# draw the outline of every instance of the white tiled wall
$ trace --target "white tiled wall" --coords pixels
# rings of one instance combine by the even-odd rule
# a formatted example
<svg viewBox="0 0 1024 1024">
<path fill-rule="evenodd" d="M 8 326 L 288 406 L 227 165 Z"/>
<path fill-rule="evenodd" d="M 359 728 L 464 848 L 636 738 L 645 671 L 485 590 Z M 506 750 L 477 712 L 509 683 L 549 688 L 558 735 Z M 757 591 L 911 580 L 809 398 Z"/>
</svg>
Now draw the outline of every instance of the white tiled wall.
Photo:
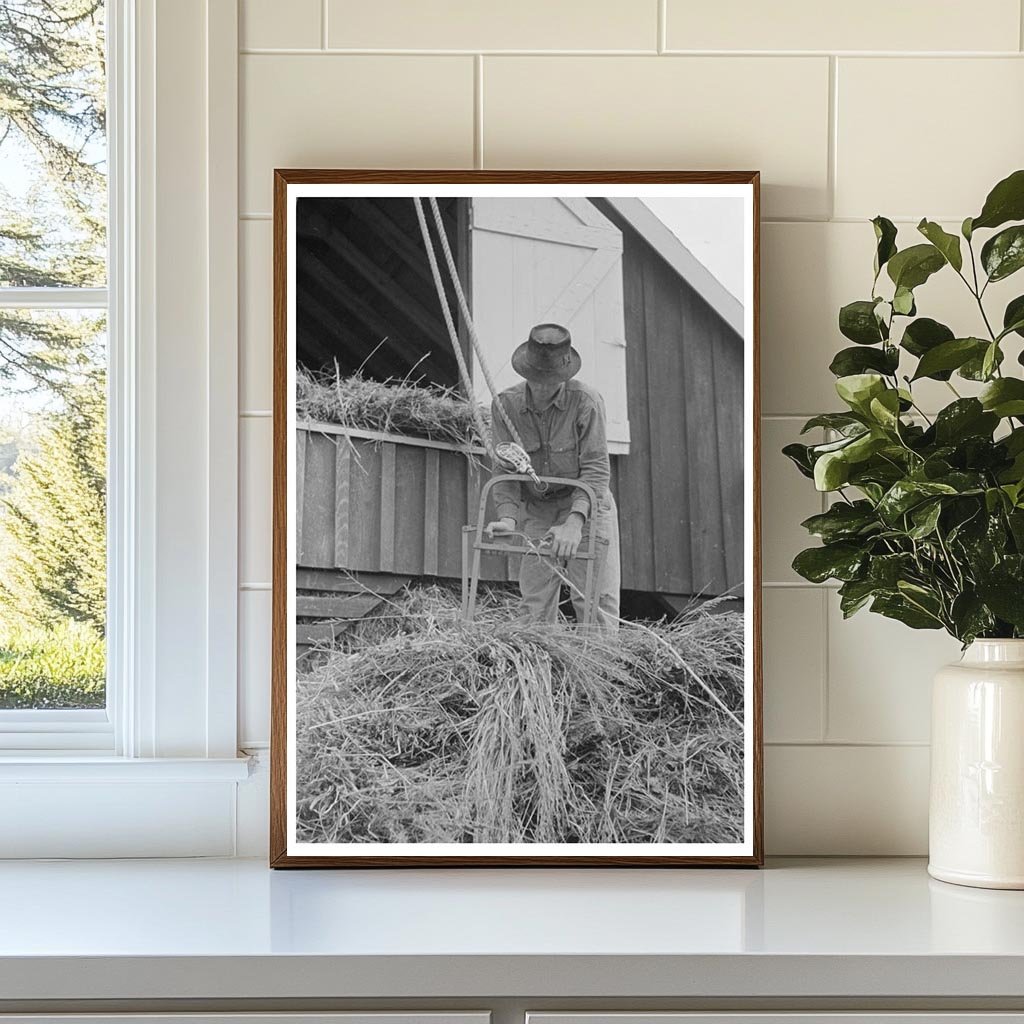
<svg viewBox="0 0 1024 1024">
<path fill-rule="evenodd" d="M 820 499 L 777 452 L 798 434 L 803 416 L 834 405 L 827 363 L 840 342 L 833 324 L 840 304 L 864 296 L 870 283 L 872 234 L 866 218 L 882 211 L 910 232 L 921 215 L 954 223 L 975 211 L 989 184 L 1024 162 L 1024 82 L 1020 0 L 977 0 L 969 4 L 914 0 L 864 0 L 853 6 L 794 0 L 768 4 L 742 0 L 480 0 L 241 0 L 241 197 L 242 450 L 241 731 L 244 745 L 260 747 L 267 739 L 269 673 L 270 239 L 271 172 L 275 166 L 760 168 L 764 206 L 762 283 L 767 844 L 770 853 L 924 853 L 926 846 L 928 682 L 936 666 L 958 655 L 954 641 L 865 615 L 843 623 L 832 590 L 804 585 L 788 566 L 805 539 L 797 523 L 822 507 Z M 971 306 L 944 274 L 918 291 L 922 312 L 971 326 Z M 937 389 L 926 397 L 933 408 L 946 397 Z"/>
</svg>

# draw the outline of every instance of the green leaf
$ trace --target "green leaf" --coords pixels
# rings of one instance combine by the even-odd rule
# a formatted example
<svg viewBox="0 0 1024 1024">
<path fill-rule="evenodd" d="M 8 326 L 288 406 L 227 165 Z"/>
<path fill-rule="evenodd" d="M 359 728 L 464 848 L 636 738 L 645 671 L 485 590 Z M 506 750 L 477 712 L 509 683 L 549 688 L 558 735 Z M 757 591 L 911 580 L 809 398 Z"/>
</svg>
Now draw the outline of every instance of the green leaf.
<svg viewBox="0 0 1024 1024">
<path fill-rule="evenodd" d="M 981 250 L 981 263 L 990 281 L 1002 280 L 1024 267 L 1024 225 L 1015 225 L 1004 230 L 987 241 Z"/>
<path fill-rule="evenodd" d="M 783 455 L 791 460 L 805 477 L 813 478 L 814 474 L 813 461 L 810 455 L 810 450 L 809 446 L 797 443 L 792 443 L 787 445 L 781 450 Z"/>
<path fill-rule="evenodd" d="M 844 619 L 848 618 L 864 607 L 868 600 L 878 592 L 877 584 L 869 580 L 852 580 L 842 584 L 838 591 L 840 598 L 840 606 Z"/>
<path fill-rule="evenodd" d="M 969 241 L 971 240 L 973 231 L 972 227 L 973 219 L 969 217 L 964 219 L 961 226 L 961 232 L 964 238 Z"/>
<path fill-rule="evenodd" d="M 895 291 L 892 303 L 892 308 L 895 313 L 904 316 L 913 316 L 916 312 L 916 308 L 913 291 L 903 286 L 899 286 Z"/>
<path fill-rule="evenodd" d="M 986 199 L 981 212 L 978 216 L 970 220 L 970 226 L 967 231 L 972 232 L 979 228 L 995 228 L 1008 221 L 1024 219 L 1024 170 L 1017 170 L 993 187 Z"/>
<path fill-rule="evenodd" d="M 875 277 L 879 275 L 881 269 L 897 251 L 895 241 L 897 234 L 897 228 L 892 222 L 880 215 L 872 219 L 876 240 L 876 249 L 874 265 Z"/>
<path fill-rule="evenodd" d="M 995 368 L 1001 361 L 1001 354 L 998 342 L 993 340 L 987 347 L 982 359 L 981 372 L 982 378 L 986 380 L 991 378 Z"/>
<path fill-rule="evenodd" d="M 835 384 L 838 396 L 856 411 L 864 415 L 872 399 L 887 389 L 882 377 L 876 374 L 867 373 L 847 376 L 838 379 Z"/>
<path fill-rule="evenodd" d="M 1003 320 L 1004 334 L 1013 331 L 1019 335 L 1024 336 L 1024 294 L 1010 301 L 1007 306 L 1004 312 Z"/>
<path fill-rule="evenodd" d="M 816 583 L 820 583 L 830 578 L 841 580 L 850 580 L 856 577 L 864 563 L 866 556 L 859 545 L 847 542 L 841 542 L 803 550 L 793 560 L 792 567 L 802 577 Z"/>
<path fill-rule="evenodd" d="M 948 233 L 938 223 L 922 219 L 918 226 L 918 231 L 928 239 L 942 255 L 946 261 L 958 271 L 962 270 L 962 257 L 959 238 L 955 235 Z"/>
<path fill-rule="evenodd" d="M 879 300 L 858 300 L 845 305 L 840 309 L 838 323 L 840 332 L 848 339 L 858 344 L 865 345 L 875 344 L 887 339 L 887 332 L 876 316 L 874 311 Z"/>
<path fill-rule="evenodd" d="M 1018 378 L 1006 377 L 991 382 L 982 392 L 979 398 L 984 409 L 1001 418 L 1012 416 L 1024 416 L 1024 381 Z"/>
<path fill-rule="evenodd" d="M 986 343 L 985 349 L 967 360 L 957 371 L 958 376 L 966 380 L 981 381 L 986 381 L 990 379 L 995 368 L 1003 362 L 1004 354 L 998 346 L 990 353 L 991 346 Z M 985 359 L 988 355 L 993 364 L 993 369 L 985 372 Z"/>
<path fill-rule="evenodd" d="M 901 516 L 929 499 L 943 495 L 958 493 L 957 488 L 949 484 L 932 481 L 917 481 L 909 479 L 902 479 L 893 484 L 878 503 L 877 512 L 887 524 L 895 525 Z"/>
<path fill-rule="evenodd" d="M 891 590 L 895 590 L 900 579 L 904 577 L 913 563 L 913 557 L 908 553 L 896 553 L 874 556 L 871 560 L 869 568 L 868 577 L 876 586 Z"/>
<path fill-rule="evenodd" d="M 908 324 L 904 331 L 900 344 L 907 351 L 915 356 L 920 357 L 943 342 L 954 339 L 954 332 L 946 326 L 930 318 L 921 317 Z"/>
<path fill-rule="evenodd" d="M 957 369 L 970 359 L 976 356 L 982 358 L 989 343 L 977 338 L 956 338 L 941 343 L 925 353 L 921 358 L 912 379 L 931 378 L 942 379 L 938 375 L 945 371 L 951 371 Z"/>
<path fill-rule="evenodd" d="M 886 345 L 882 349 L 862 347 L 851 347 L 840 350 L 833 359 L 829 367 L 830 371 L 837 377 L 842 377 L 861 373 L 872 370 L 891 376 L 897 371 L 899 364 L 899 350 L 894 346 Z"/>
<path fill-rule="evenodd" d="M 970 437 L 981 436 L 991 436 L 998 424 L 998 417 L 986 411 L 979 400 L 975 398 L 963 398 L 952 402 L 938 413 L 933 424 L 937 441 L 940 445 L 955 444 Z"/>
<path fill-rule="evenodd" d="M 889 442 L 885 436 L 877 433 L 864 433 L 852 441 L 842 452 L 844 459 L 851 467 L 870 458 L 873 454 L 886 446 Z"/>
<path fill-rule="evenodd" d="M 977 585 L 978 595 L 997 617 L 1020 629 L 1024 629 L 1024 579 L 1017 579 L 994 577 Z"/>
<path fill-rule="evenodd" d="M 815 428 L 824 428 L 837 430 L 844 433 L 855 427 L 863 428 L 864 424 L 860 418 L 848 413 L 827 413 L 815 416 L 805 422 L 801 430 L 802 435 Z"/>
<path fill-rule="evenodd" d="M 850 464 L 844 457 L 842 451 L 824 453 L 815 463 L 813 475 L 816 489 L 824 492 L 836 490 L 844 485 L 849 478 Z"/>
<path fill-rule="evenodd" d="M 888 390 L 872 399 L 869 405 L 869 410 L 874 420 L 887 430 L 896 430 L 899 424 L 900 396 L 897 390 Z"/>
<path fill-rule="evenodd" d="M 928 501 L 914 509 L 910 516 L 913 526 L 908 532 L 909 536 L 915 540 L 923 540 L 935 531 L 942 509 L 941 501 Z"/>
<path fill-rule="evenodd" d="M 848 539 L 877 530 L 879 523 L 870 502 L 861 500 L 851 503 L 835 502 L 827 511 L 804 520 L 801 525 L 813 535 L 818 537 L 826 544 Z"/>
<path fill-rule="evenodd" d="M 913 629 L 933 629 L 944 628 L 941 620 L 913 605 L 904 597 L 897 595 L 880 595 L 873 600 L 871 610 L 886 617 L 897 620 Z"/>
<path fill-rule="evenodd" d="M 944 256 L 932 244 L 919 244 L 897 252 L 887 263 L 887 273 L 897 288 L 912 290 L 927 281 L 930 276 L 942 268 L 946 263 Z"/>
<path fill-rule="evenodd" d="M 995 623 L 993 614 L 975 593 L 963 592 L 956 596 L 952 604 L 950 615 L 956 630 L 956 638 L 966 643 L 995 629 Z"/>
</svg>

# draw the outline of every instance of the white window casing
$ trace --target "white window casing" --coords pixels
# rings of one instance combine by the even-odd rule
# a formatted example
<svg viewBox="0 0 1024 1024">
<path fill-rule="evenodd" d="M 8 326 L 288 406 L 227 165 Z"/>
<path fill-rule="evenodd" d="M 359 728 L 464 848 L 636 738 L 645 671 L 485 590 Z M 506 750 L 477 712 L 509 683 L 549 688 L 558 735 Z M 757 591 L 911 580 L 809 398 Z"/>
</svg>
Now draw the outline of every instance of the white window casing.
<svg viewBox="0 0 1024 1024">
<path fill-rule="evenodd" d="M 237 2 L 229 0 L 108 0 L 110 216 L 109 289 L 79 290 L 74 306 L 109 307 L 108 712 L 3 712 L 0 727 L 0 856 L 230 855 L 234 850 L 233 819 L 238 783 L 248 775 L 247 760 L 237 756 L 237 114 Z M 24 305 L 64 302 L 58 295 L 25 294 Z"/>
</svg>

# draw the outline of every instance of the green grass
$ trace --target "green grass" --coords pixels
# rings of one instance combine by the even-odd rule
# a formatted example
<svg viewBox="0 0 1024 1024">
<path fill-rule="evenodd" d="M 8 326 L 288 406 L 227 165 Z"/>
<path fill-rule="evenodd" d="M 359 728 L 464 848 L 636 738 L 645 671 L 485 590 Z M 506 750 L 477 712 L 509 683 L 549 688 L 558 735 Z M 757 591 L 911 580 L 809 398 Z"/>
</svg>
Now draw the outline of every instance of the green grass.
<svg viewBox="0 0 1024 1024">
<path fill-rule="evenodd" d="M 70 621 L 48 629 L 31 629 L 0 625 L 0 709 L 97 708 L 105 705 L 105 642 L 90 626 Z"/>
</svg>

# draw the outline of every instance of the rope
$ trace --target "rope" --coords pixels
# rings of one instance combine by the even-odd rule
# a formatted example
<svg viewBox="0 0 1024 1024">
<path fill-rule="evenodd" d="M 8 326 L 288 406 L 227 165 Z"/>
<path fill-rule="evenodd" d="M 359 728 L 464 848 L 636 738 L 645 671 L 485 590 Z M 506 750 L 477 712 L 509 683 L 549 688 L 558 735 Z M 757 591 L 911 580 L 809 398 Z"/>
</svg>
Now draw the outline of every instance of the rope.
<svg viewBox="0 0 1024 1024">
<path fill-rule="evenodd" d="M 433 245 L 431 241 L 425 216 L 419 199 L 414 196 L 413 200 L 428 259 L 444 318 L 455 353 L 461 379 L 468 395 L 475 426 L 493 464 L 497 465 L 498 461 L 491 436 L 478 405 L 473 397 L 473 383 L 460 344 L 447 299 Z M 458 292 L 461 296 L 461 288 L 457 285 Z M 440 236 L 445 239 L 443 229 Z"/>
<path fill-rule="evenodd" d="M 494 400 L 494 405 L 509 431 L 511 438 L 520 448 L 524 447 L 522 441 L 514 424 L 505 409 L 483 353 L 483 349 L 474 325 L 456 268 L 436 198 L 430 197 L 429 201 L 444 255 L 462 316 L 467 328 L 471 343 L 488 389 Z M 470 386 L 470 399 L 473 394 Z M 457 348 L 457 340 L 453 339 Z"/>
</svg>

